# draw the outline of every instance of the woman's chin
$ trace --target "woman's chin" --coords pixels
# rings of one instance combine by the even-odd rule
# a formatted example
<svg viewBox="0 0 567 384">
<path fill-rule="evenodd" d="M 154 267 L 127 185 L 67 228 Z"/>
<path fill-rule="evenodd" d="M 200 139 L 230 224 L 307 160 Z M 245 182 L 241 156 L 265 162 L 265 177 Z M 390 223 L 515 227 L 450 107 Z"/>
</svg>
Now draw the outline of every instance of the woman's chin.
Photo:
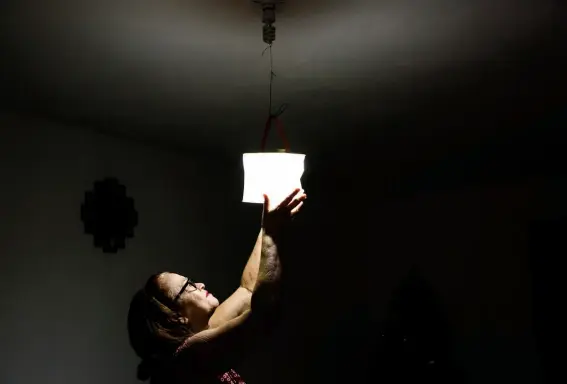
<svg viewBox="0 0 567 384">
<path fill-rule="evenodd" d="M 207 297 L 207 299 L 211 306 L 214 308 L 218 307 L 219 305 L 220 304 L 218 299 L 212 295 L 211 295 Z"/>
</svg>

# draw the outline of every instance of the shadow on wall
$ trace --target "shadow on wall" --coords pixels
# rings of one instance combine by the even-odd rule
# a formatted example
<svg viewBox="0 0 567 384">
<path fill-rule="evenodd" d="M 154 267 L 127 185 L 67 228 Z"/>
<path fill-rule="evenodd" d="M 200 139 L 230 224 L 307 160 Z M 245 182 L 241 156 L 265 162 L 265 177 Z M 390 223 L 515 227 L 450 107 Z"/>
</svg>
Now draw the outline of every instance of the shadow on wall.
<svg viewBox="0 0 567 384">
<path fill-rule="evenodd" d="M 453 348 L 453 343 L 447 318 L 440 304 L 440 300 L 430 285 L 414 266 L 393 295 L 385 319 L 382 324 L 377 326 L 371 353 L 371 361 L 375 371 L 384 383 L 409 383 L 424 382 L 447 383 L 464 383 L 464 376 L 451 357 Z"/>
<path fill-rule="evenodd" d="M 446 315 L 440 304 L 441 300 L 430 285 L 416 268 L 412 268 L 392 295 L 385 318 L 379 325 L 373 321 L 367 309 L 361 306 L 353 307 L 343 313 L 339 321 L 334 322 L 334 329 L 323 337 L 317 355 L 313 355 L 309 358 L 314 364 L 309 371 L 310 382 L 335 383 L 350 383 L 373 382 L 388 384 L 415 383 L 421 382 L 442 384 L 446 383 L 457 384 L 465 382 L 464 370 L 458 367 L 453 357 L 454 342 Z"/>
</svg>

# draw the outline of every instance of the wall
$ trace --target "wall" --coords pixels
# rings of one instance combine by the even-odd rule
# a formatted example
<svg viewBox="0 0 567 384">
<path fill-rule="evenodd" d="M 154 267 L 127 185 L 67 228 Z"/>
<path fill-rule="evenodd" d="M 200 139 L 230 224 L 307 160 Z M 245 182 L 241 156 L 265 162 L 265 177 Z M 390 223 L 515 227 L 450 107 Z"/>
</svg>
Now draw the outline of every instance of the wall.
<svg viewBox="0 0 567 384">
<path fill-rule="evenodd" d="M 0 317 L 0 383 L 136 383 L 135 372 L 138 361 L 128 344 L 125 322 L 130 297 L 151 273 L 162 270 L 179 271 L 205 283 L 222 300 L 236 287 L 242 268 L 255 239 L 257 228 L 250 228 L 237 248 L 247 249 L 236 256 L 228 231 L 231 221 L 221 220 L 225 216 L 238 215 L 239 196 L 219 198 L 223 193 L 214 158 L 192 158 L 77 129 L 0 114 L 0 299 L 2 306 Z M 80 207 L 85 191 L 91 189 L 94 181 L 107 176 L 116 176 L 126 185 L 128 195 L 134 198 L 140 219 L 134 238 L 128 241 L 125 250 L 113 255 L 103 253 L 92 245 L 92 236 L 84 234 L 80 216 Z"/>
<path fill-rule="evenodd" d="M 467 383 L 486 383 L 507 381 L 537 383 L 538 364 L 532 331 L 531 296 L 531 279 L 527 246 L 527 229 L 529 221 L 529 190 L 525 185 L 509 186 L 486 186 L 454 191 L 440 192 L 419 196 L 409 201 L 394 203 L 381 214 L 388 218 L 389 225 L 383 232 L 382 256 L 398 260 L 392 274 L 392 262 L 376 257 L 370 271 L 384 271 L 389 276 L 403 276 L 409 265 L 416 265 L 438 295 L 451 329 L 453 354 L 457 364 L 461 365 Z M 387 283 L 376 285 L 374 291 L 377 297 L 385 297 L 378 290 L 390 291 Z M 390 263 L 389 270 L 384 267 Z"/>
<path fill-rule="evenodd" d="M 437 294 L 450 326 L 452 356 L 462 375 L 451 382 L 481 383 L 516 382 L 529 383 L 540 382 L 540 363 L 535 348 L 532 320 L 531 278 L 527 244 L 527 231 L 530 220 L 543 212 L 544 201 L 540 199 L 538 209 L 533 199 L 534 191 L 542 186 L 541 182 L 496 183 L 420 193 L 398 198 L 380 197 L 380 181 L 365 177 L 364 173 L 372 174 L 371 170 L 360 171 L 363 175 L 327 169 L 309 180 L 306 188 L 312 200 L 306 211 L 305 233 L 301 239 L 301 249 L 293 259 L 300 259 L 305 271 L 296 278 L 298 296 L 303 298 L 296 312 L 302 333 L 291 333 L 289 343 L 295 345 L 295 352 L 287 355 L 288 361 L 301 354 L 305 373 L 301 382 L 322 382 L 321 376 L 331 382 L 345 380 L 358 383 L 365 377 L 384 378 L 374 354 L 382 320 L 386 317 L 392 295 L 412 266 L 416 266 Z M 283 370 L 283 363 L 275 371 Z"/>
<path fill-rule="evenodd" d="M 138 362 L 128 345 L 124 321 L 130 296 L 150 272 L 166 269 L 183 272 L 205 282 L 222 300 L 234 289 L 258 230 L 260 209 L 240 203 L 241 181 L 240 159 L 235 157 L 227 163 L 213 162 L 213 156 L 193 158 L 87 132 L 37 121 L 0 116 L 0 207 L 1 299 L 4 306 L 0 314 L 1 383 L 75 383 L 136 383 L 135 369 Z M 286 270 L 292 284 L 288 289 L 288 305 L 280 332 L 242 368 L 249 382 L 298 383 L 346 381 L 359 382 L 369 375 L 380 378 L 372 353 L 379 323 L 387 313 L 387 305 L 395 289 L 412 264 L 417 265 L 436 290 L 446 311 L 453 337 L 454 356 L 464 370 L 466 382 L 537 382 L 538 361 L 533 349 L 530 285 L 525 232 L 531 216 L 547 216 L 555 211 L 543 188 L 539 190 L 539 208 L 534 209 L 532 184 L 526 183 L 472 187 L 427 193 L 395 199 L 379 196 L 381 178 L 366 177 L 373 171 L 355 173 L 330 167 L 310 156 L 304 182 L 310 198 L 296 224 L 295 245 L 286 260 Z M 119 255 L 106 255 L 93 248 L 91 236 L 84 235 L 78 213 L 85 189 L 90 189 L 94 180 L 113 174 L 124 182 L 141 215 L 135 237 Z"/>
</svg>

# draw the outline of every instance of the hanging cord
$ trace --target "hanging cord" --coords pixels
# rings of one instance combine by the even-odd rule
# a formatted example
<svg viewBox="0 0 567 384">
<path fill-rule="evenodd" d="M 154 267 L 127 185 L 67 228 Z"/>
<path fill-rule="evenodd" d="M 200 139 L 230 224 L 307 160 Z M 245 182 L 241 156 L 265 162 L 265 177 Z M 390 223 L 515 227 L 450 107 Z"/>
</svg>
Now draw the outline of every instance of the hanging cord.
<svg viewBox="0 0 567 384">
<path fill-rule="evenodd" d="M 288 105 L 285 103 L 281 105 L 278 111 L 274 113 L 272 109 L 272 98 L 273 80 L 276 76 L 273 70 L 272 44 L 268 44 L 270 45 L 263 51 L 262 56 L 268 49 L 270 52 L 270 76 L 269 99 L 269 104 L 268 117 L 266 122 L 261 144 L 261 151 L 264 153 L 269 132 L 273 121 L 277 124 L 278 133 L 284 144 L 285 152 L 289 152 L 290 147 L 281 122 L 279 116 L 284 113 Z"/>
<path fill-rule="evenodd" d="M 276 76 L 273 70 L 273 58 L 272 49 L 273 41 L 275 41 L 275 27 L 273 24 L 275 21 L 275 5 L 276 1 L 262 1 L 263 13 L 263 20 L 264 24 L 263 29 L 263 39 L 268 45 L 262 53 L 262 57 L 268 49 L 270 53 L 270 75 L 269 98 L 269 106 L 268 115 L 261 144 L 261 151 L 264 152 L 265 150 L 267 139 L 273 120 L 276 122 L 279 135 L 284 144 L 285 152 L 289 152 L 290 146 L 284 131 L 283 125 L 278 117 L 284 113 L 288 106 L 287 103 L 282 104 L 277 112 L 273 113 L 272 106 L 273 81 Z M 261 1 L 254 1 L 258 3 Z"/>
</svg>

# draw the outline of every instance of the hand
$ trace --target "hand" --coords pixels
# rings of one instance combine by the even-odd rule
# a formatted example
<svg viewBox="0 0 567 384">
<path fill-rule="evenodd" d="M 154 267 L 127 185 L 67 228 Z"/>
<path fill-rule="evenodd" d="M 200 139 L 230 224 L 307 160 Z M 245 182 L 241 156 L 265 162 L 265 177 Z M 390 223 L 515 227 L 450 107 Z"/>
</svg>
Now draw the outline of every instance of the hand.
<svg viewBox="0 0 567 384">
<path fill-rule="evenodd" d="M 283 228 L 291 222 L 291 220 L 299 211 L 307 197 L 300 188 L 296 188 L 293 192 L 284 199 L 277 207 L 273 208 L 271 206 L 269 198 L 265 193 L 264 196 L 264 205 L 262 227 L 267 234 L 279 234 Z"/>
</svg>

